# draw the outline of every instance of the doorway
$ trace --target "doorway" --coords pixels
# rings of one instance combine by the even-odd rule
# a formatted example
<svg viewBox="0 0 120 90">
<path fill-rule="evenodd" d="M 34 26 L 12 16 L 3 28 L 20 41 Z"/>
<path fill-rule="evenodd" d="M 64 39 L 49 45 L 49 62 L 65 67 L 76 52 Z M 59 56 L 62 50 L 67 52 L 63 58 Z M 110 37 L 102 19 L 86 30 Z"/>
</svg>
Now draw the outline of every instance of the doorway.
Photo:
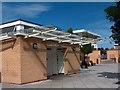
<svg viewBox="0 0 120 90">
<path fill-rule="evenodd" d="M 62 48 L 47 48 L 47 76 L 57 75 L 58 74 L 62 74 L 63 73 L 64 75 L 64 57 L 63 59 L 64 55 L 64 49 Z"/>
</svg>

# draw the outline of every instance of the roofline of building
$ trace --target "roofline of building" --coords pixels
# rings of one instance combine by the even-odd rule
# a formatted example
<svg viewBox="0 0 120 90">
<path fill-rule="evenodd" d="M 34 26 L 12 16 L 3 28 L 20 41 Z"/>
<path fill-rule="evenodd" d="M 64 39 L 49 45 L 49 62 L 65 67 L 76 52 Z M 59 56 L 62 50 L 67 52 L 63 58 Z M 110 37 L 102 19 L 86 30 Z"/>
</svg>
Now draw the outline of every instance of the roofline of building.
<svg viewBox="0 0 120 90">
<path fill-rule="evenodd" d="M 16 20 L 15 20 L 8 22 L 7 22 L 0 24 L 0 29 L 11 26 L 18 25 L 23 25 L 34 26 L 32 27 L 37 26 L 43 26 L 43 25 L 35 23 L 28 21 L 20 19 Z"/>
<path fill-rule="evenodd" d="M 14 20 L 7 22 L 0 24 L 1 25 L 14 22 L 19 21 L 29 22 L 28 23 L 39 25 L 42 26 L 44 25 L 40 24 L 29 21 L 21 19 L 18 19 Z"/>
<path fill-rule="evenodd" d="M 73 33 L 86 32 L 96 36 L 101 37 L 101 35 L 99 35 L 90 31 L 83 29 L 79 29 L 81 30 L 74 30 Z"/>
</svg>

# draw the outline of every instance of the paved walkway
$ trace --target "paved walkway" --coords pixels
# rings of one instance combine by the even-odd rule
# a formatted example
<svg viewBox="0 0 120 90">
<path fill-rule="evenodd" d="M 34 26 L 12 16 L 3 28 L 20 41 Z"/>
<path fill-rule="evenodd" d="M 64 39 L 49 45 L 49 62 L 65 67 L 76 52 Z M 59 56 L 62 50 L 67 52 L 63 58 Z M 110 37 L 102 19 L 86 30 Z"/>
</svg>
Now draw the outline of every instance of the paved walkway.
<svg viewBox="0 0 120 90">
<path fill-rule="evenodd" d="M 80 73 L 72 75 L 64 76 L 63 75 L 55 76 L 51 77 L 51 79 L 47 80 L 34 83 L 32 83 L 21 85 L 5 84 L 2 85 L 3 88 L 100 88 L 98 89 L 103 88 L 118 88 L 118 84 L 114 84 L 117 82 L 118 82 L 118 64 L 101 64 L 103 65 L 98 65 L 91 67 L 90 67 L 87 69 L 82 69 Z"/>
</svg>

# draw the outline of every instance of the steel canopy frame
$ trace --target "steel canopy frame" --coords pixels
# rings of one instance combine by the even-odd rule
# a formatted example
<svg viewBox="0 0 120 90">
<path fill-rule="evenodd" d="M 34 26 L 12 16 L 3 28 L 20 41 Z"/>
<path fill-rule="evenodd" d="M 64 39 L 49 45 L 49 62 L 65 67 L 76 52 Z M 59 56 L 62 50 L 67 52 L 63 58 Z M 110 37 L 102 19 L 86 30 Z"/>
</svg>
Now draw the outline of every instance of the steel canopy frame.
<svg viewBox="0 0 120 90">
<path fill-rule="evenodd" d="M 77 35 L 66 32 L 65 31 L 57 30 L 57 28 L 52 29 L 54 28 L 48 30 L 47 28 L 47 30 L 42 28 L 41 29 L 35 28 L 29 28 L 31 29 L 27 29 L 21 30 L 14 32 L 15 31 L 11 32 L 14 36 L 18 35 L 24 35 L 26 39 L 27 38 L 32 37 L 43 39 L 43 41 L 49 40 L 58 41 L 58 43 L 66 42 L 72 44 L 76 44 L 83 45 L 97 42 L 98 41 L 100 40 L 89 38 L 81 37 Z M 9 36 L 7 33 L 6 36 L 2 36 L 1 35 L 0 40 L 8 39 L 6 38 L 12 38 L 13 36 Z"/>
</svg>

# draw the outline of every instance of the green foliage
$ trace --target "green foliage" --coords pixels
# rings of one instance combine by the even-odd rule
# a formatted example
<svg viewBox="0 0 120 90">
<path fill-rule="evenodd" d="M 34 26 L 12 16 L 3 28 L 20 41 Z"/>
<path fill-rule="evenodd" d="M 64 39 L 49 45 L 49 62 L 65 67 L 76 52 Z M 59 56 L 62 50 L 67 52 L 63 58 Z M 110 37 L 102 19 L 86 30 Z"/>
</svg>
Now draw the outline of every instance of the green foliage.
<svg viewBox="0 0 120 90">
<path fill-rule="evenodd" d="M 120 9 L 115 6 L 111 6 L 107 8 L 106 7 L 105 11 L 107 14 L 107 19 L 109 19 L 111 21 L 117 21 L 120 17 Z"/>
<path fill-rule="evenodd" d="M 115 25 L 111 26 L 112 31 L 112 35 L 109 37 L 112 37 L 115 43 L 119 44 L 120 46 L 120 1 L 118 2 L 117 2 L 115 6 L 111 6 L 105 9 L 105 11 L 107 15 L 107 19 L 109 19 L 109 20 L 114 22 L 114 24 Z"/>
<path fill-rule="evenodd" d="M 107 53 L 105 49 L 99 51 L 101 51 L 101 55 L 102 54 L 106 55 Z"/>
<path fill-rule="evenodd" d="M 120 46 L 120 20 L 118 21 L 114 24 L 115 25 L 111 27 L 112 31 L 112 34 L 111 36 L 114 40 L 116 44 L 117 42 Z"/>
<path fill-rule="evenodd" d="M 102 48 L 98 48 L 98 50 L 100 50 L 102 56 L 102 54 L 106 55 L 107 54 L 107 50 L 109 50 L 109 48 L 104 48 L 106 49 Z"/>
<path fill-rule="evenodd" d="M 86 32 L 84 32 L 82 36 L 84 37 L 88 37 L 86 38 L 91 37 L 89 36 L 91 35 Z"/>
<path fill-rule="evenodd" d="M 71 28 L 70 27 L 67 31 L 67 32 L 72 33 L 73 33 L 73 29 Z"/>
<path fill-rule="evenodd" d="M 80 51 L 83 53 L 88 55 L 90 52 L 91 54 L 94 49 L 93 45 L 92 47 L 91 44 L 85 44 L 87 45 L 82 45 L 84 46 L 80 47 Z"/>
</svg>

